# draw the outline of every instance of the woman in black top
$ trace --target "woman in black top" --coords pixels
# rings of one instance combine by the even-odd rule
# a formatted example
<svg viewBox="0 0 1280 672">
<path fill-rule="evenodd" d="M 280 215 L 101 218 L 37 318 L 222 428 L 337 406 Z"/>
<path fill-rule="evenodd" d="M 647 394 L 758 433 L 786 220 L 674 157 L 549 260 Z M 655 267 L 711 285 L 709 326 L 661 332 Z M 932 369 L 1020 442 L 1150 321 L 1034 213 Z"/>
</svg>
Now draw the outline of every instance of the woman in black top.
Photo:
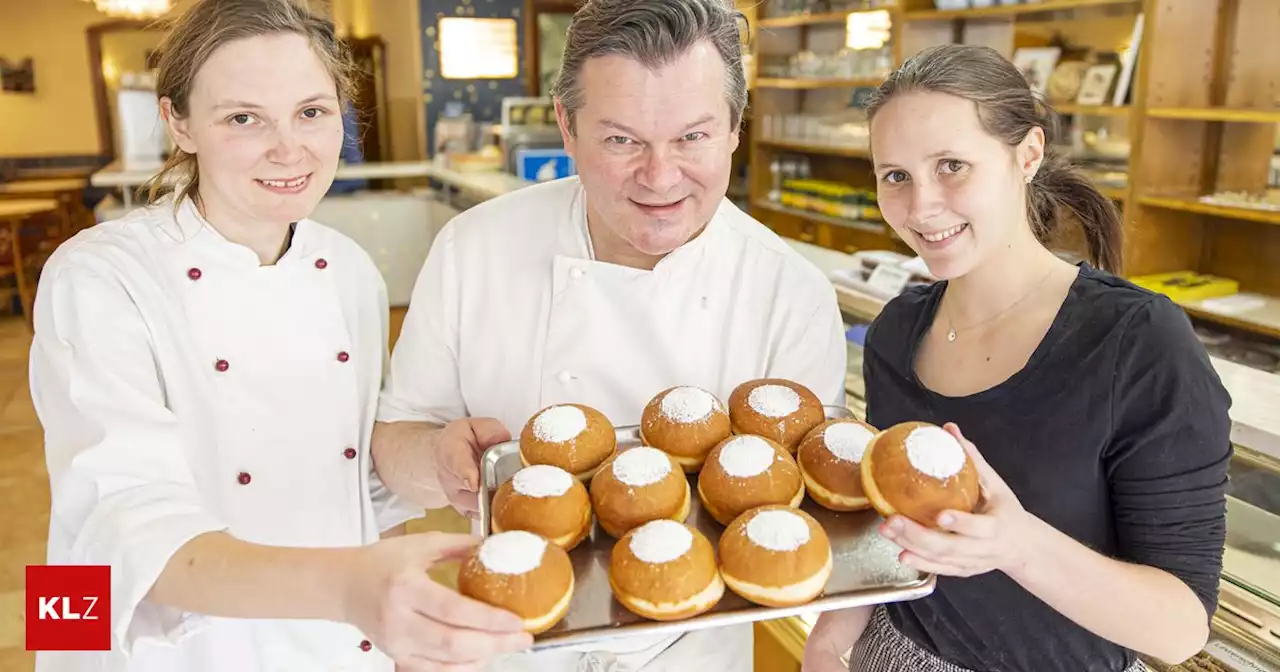
<svg viewBox="0 0 1280 672">
<path fill-rule="evenodd" d="M 1184 314 L 1166 298 L 1119 279 L 1122 227 L 1114 205 L 1052 152 L 1053 112 L 1038 103 L 1019 70 L 988 47 L 950 45 L 921 52 L 882 84 L 868 109 L 880 207 L 886 219 L 942 281 L 891 300 L 868 332 L 864 368 L 869 423 L 881 428 L 914 419 L 947 426 L 978 463 L 986 498 L 976 514 L 943 513 L 936 531 L 894 516 L 880 530 L 901 547 L 903 563 L 940 576 L 935 593 L 921 600 L 823 615 L 809 639 L 804 671 L 834 671 L 840 653 L 854 643 L 852 670 L 1117 672 L 1143 669 L 1138 653 L 1176 664 L 1204 646 L 1216 602 L 1225 532 L 1225 487 L 1230 448 L 1227 394 Z M 1071 220 L 1081 224 L 1092 260 L 1077 267 L 1061 260 L 1046 247 Z"/>
</svg>

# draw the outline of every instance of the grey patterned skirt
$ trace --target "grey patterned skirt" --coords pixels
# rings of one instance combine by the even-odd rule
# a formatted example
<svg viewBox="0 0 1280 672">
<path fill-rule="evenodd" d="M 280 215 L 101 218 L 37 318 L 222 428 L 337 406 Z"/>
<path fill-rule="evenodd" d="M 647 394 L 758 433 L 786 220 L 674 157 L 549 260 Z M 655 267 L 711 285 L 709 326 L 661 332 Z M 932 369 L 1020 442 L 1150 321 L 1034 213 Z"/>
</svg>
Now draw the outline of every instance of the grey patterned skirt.
<svg viewBox="0 0 1280 672">
<path fill-rule="evenodd" d="M 854 646 L 850 656 L 850 672 L 975 672 L 943 660 L 918 645 L 894 627 L 885 609 L 877 607 L 863 635 Z M 1146 672 L 1150 669 L 1138 660 L 1123 672 Z"/>
</svg>

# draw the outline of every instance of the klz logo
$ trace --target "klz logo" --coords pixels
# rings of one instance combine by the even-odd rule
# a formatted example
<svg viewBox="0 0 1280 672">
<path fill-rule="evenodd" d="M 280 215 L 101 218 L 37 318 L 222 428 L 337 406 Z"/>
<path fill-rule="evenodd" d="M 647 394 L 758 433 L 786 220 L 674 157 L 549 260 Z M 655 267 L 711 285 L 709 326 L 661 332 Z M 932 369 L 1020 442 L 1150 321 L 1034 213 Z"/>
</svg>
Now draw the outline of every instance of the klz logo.
<svg viewBox="0 0 1280 672">
<path fill-rule="evenodd" d="M 71 597 L 61 597 L 47 598 L 42 596 L 38 598 L 39 610 L 38 620 L 97 620 L 98 616 L 91 613 L 98 600 L 95 596 L 83 598 L 87 605 L 83 612 L 71 611 Z M 61 604 L 61 612 L 58 611 L 58 604 Z"/>
<path fill-rule="evenodd" d="M 28 566 L 26 574 L 26 647 L 28 651 L 47 650 L 82 651 L 110 649 L 110 566 L 49 566 Z"/>
</svg>

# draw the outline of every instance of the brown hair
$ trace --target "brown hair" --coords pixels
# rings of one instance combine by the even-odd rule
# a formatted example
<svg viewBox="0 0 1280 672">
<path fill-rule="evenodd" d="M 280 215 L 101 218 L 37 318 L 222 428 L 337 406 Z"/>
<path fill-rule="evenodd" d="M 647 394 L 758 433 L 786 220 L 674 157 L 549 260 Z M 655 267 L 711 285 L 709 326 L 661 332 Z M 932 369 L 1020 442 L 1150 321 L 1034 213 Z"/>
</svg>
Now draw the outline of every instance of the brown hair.
<svg viewBox="0 0 1280 672">
<path fill-rule="evenodd" d="M 728 0 L 588 0 L 575 14 L 568 29 L 559 76 L 551 92 L 565 106 L 569 133 L 576 133 L 576 113 L 584 101 L 579 79 L 582 67 L 591 58 L 613 54 L 635 59 L 647 67 L 654 68 L 667 64 L 704 39 L 710 41 L 718 51 L 726 68 L 726 97 L 730 110 L 731 124 L 735 129 L 741 122 L 748 99 L 745 73 L 742 62 L 742 28 L 746 22 L 745 16 Z"/>
<path fill-rule="evenodd" d="M 1018 145 L 1034 127 L 1041 127 L 1046 137 L 1045 156 L 1028 189 L 1028 218 L 1036 238 L 1048 247 L 1064 217 L 1064 209 L 1082 224 L 1092 264 L 1113 274 L 1121 273 L 1123 236 L 1121 216 L 1114 203 L 1095 188 L 1091 180 L 1055 153 L 1053 144 L 1059 132 L 1058 115 L 1031 90 L 1026 79 L 1015 66 L 990 47 L 969 45 L 943 45 L 926 49 L 909 59 L 886 79 L 874 93 L 867 107 L 869 120 L 894 96 L 911 92 L 938 92 L 964 98 L 976 104 L 980 123 L 987 132 L 1012 147 Z"/>
<path fill-rule="evenodd" d="M 354 67 L 347 48 L 336 36 L 332 22 L 313 13 L 298 0 L 195 0 L 191 6 L 170 24 L 159 49 L 156 92 L 158 98 L 170 98 L 174 115 L 184 118 L 188 113 L 189 98 L 198 72 L 218 48 L 232 41 L 256 36 L 290 32 L 305 36 L 334 81 L 340 105 L 352 99 Z M 176 148 L 157 174 L 138 189 L 139 197 L 150 205 L 178 189 L 180 179 L 186 181 L 176 200 L 195 195 L 199 181 L 197 156 Z"/>
</svg>

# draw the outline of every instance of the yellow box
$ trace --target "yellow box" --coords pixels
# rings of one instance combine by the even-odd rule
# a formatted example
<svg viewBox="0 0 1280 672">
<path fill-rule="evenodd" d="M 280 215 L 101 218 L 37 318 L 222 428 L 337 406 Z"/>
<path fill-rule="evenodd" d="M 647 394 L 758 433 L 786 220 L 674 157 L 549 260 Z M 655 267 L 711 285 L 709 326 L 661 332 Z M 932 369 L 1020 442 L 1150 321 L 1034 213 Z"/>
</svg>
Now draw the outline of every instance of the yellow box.
<svg viewBox="0 0 1280 672">
<path fill-rule="evenodd" d="M 1238 282 L 1227 278 L 1200 274 L 1190 271 L 1179 271 L 1170 273 L 1134 277 L 1129 280 L 1140 287 L 1164 294 L 1176 302 L 1188 302 L 1233 295 L 1239 291 Z"/>
</svg>

